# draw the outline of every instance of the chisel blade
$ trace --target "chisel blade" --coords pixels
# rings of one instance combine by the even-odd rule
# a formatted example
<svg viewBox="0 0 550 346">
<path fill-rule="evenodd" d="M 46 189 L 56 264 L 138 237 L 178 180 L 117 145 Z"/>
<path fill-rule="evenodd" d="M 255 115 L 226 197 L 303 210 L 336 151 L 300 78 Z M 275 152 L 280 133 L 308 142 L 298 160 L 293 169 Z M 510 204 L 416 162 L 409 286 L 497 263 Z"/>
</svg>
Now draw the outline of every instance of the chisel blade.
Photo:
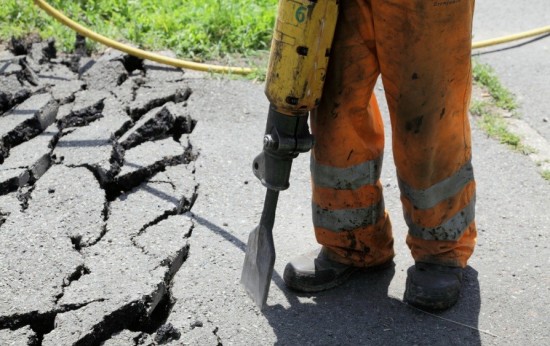
<svg viewBox="0 0 550 346">
<path fill-rule="evenodd" d="M 241 278 L 241 282 L 250 296 L 260 309 L 264 308 L 266 303 L 273 271 L 276 254 L 273 239 L 273 230 L 275 215 L 279 192 L 271 189 L 267 189 L 263 212 L 259 225 L 250 233 L 247 245 Z"/>
</svg>

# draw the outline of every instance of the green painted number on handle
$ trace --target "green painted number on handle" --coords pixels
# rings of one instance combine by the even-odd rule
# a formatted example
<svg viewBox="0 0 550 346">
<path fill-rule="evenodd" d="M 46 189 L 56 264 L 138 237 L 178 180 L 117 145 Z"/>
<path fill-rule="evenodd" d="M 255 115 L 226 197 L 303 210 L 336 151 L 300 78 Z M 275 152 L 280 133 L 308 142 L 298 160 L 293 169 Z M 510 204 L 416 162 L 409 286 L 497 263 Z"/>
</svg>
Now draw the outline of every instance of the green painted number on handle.
<svg viewBox="0 0 550 346">
<path fill-rule="evenodd" d="M 307 8 L 303 6 L 301 6 L 296 10 L 295 15 L 296 20 L 300 23 L 302 23 L 304 22 L 306 18 L 306 14 Z"/>
</svg>

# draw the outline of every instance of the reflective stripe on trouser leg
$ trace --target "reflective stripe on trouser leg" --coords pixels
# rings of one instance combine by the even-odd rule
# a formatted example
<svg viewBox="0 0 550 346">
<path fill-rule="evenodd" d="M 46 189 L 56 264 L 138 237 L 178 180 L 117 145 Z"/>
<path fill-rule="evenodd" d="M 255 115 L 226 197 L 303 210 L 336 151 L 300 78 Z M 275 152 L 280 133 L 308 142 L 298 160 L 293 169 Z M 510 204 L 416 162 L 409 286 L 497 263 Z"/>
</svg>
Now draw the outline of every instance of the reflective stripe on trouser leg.
<svg viewBox="0 0 550 346">
<path fill-rule="evenodd" d="M 425 190 L 414 190 L 400 179 L 400 185 L 402 193 L 401 199 L 403 204 L 404 216 L 409 229 L 409 234 L 407 238 L 407 243 L 411 249 L 416 260 L 420 261 L 457 266 L 465 266 L 475 244 L 476 233 L 475 224 L 475 182 L 472 174 L 470 180 L 456 179 L 456 176 L 461 174 L 460 169 L 455 175 Z M 440 189 L 441 185 L 447 185 L 451 179 L 458 184 L 446 190 Z M 456 189 L 460 190 L 453 195 L 448 195 Z"/>
<path fill-rule="evenodd" d="M 311 126 L 315 139 L 311 163 L 313 194 L 313 218 L 316 237 L 319 243 L 325 246 L 337 261 L 358 266 L 372 266 L 388 261 L 394 256 L 390 221 L 384 209 L 382 186 L 379 181 L 384 145 L 384 129 L 378 106 L 372 92 L 379 73 L 374 41 L 366 41 L 367 36 L 373 38 L 372 17 L 365 2 L 346 1 L 340 3 L 339 21 L 337 26 L 324 88 L 323 97 L 318 108 L 311 116 Z"/>
<path fill-rule="evenodd" d="M 368 167 L 381 164 L 381 159 L 371 160 L 359 165 L 343 168 L 330 168 L 315 162 L 312 157 L 313 196 L 312 207 L 313 222 L 318 241 L 329 249 L 329 254 L 334 255 L 334 259 L 341 262 L 358 266 L 370 266 L 385 262 L 393 257 L 391 227 L 384 205 L 382 194 L 382 187 L 379 181 L 380 171 L 375 169 L 369 170 Z M 369 171 L 375 173 L 370 184 L 368 181 Z M 364 175 L 358 175 L 354 173 L 360 168 L 364 170 Z M 365 185 L 357 185 L 359 181 L 364 181 Z M 361 177 L 357 181 L 354 177 Z M 344 190 L 342 186 L 349 187 Z"/>
<path fill-rule="evenodd" d="M 414 0 L 404 2 L 389 0 L 368 2 L 372 5 L 378 59 L 392 122 L 393 150 L 399 178 L 405 217 L 409 227 L 407 242 L 415 260 L 464 267 L 474 248 L 476 235 L 474 216 L 475 200 L 475 184 L 470 163 L 471 159 L 471 144 L 468 108 L 471 89 L 471 29 L 474 1 L 468 0 L 437 2 Z"/>
</svg>

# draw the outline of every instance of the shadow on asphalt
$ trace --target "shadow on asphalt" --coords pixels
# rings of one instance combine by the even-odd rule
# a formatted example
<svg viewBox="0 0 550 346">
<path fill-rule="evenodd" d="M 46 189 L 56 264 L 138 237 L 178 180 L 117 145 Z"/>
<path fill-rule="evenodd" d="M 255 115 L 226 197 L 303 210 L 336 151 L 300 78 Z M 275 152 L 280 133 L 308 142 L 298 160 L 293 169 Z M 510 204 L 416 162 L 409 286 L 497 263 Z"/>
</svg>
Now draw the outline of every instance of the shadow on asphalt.
<svg viewBox="0 0 550 346">
<path fill-rule="evenodd" d="M 230 242 L 242 251 L 245 252 L 246 250 L 246 244 L 232 234 L 221 227 L 196 214 L 192 212 L 188 215 L 198 223 L 213 232 Z"/>
<path fill-rule="evenodd" d="M 336 345 L 480 345 L 481 341 L 478 326 L 480 307 L 480 293 L 476 270 L 467 267 L 461 301 L 449 311 L 434 314 L 425 312 L 407 305 L 400 298 L 388 296 L 388 288 L 395 274 L 395 268 L 375 273 L 358 273 L 348 283 L 336 289 L 311 295 L 299 295 L 286 289 L 280 277 L 273 277 L 286 296 L 290 304 L 289 309 L 279 305 L 266 307 L 264 314 L 273 328 L 279 345 Z"/>
<path fill-rule="evenodd" d="M 265 307 L 263 313 L 277 337 L 277 345 L 462 345 L 481 345 L 481 339 L 478 324 L 480 308 L 480 290 L 477 271 L 470 267 L 466 268 L 460 302 L 452 308 L 442 313 L 429 313 L 409 306 L 399 298 L 388 296 L 388 288 L 395 274 L 395 266 L 383 271 L 371 273 L 357 273 L 350 281 L 334 290 L 312 294 L 299 294 L 287 289 L 280 274 L 274 271 L 273 281 L 283 293 L 290 306 L 286 307 L 279 304 Z M 226 230 L 198 215 L 189 214 L 196 222 L 222 237 L 244 252 L 246 248 L 246 244 Z"/>
</svg>

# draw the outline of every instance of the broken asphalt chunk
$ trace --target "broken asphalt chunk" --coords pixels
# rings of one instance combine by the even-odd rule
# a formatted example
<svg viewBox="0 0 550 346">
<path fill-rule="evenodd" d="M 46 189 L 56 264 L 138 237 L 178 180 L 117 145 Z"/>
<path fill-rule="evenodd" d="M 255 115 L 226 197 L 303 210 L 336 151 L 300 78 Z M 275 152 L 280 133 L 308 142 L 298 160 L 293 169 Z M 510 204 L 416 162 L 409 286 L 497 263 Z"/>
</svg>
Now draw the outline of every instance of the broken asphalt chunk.
<svg viewBox="0 0 550 346">
<path fill-rule="evenodd" d="M 80 238 L 84 242 L 98 237 L 103 230 L 104 194 L 90 171 L 84 168 L 69 168 L 59 165 L 51 167 L 36 184 L 26 212 L 15 215 L 11 215 L 2 226 L 0 234 L 0 297 L 0 329 L 16 327 L 52 318 L 56 313 L 76 308 L 72 306 L 59 306 L 58 302 L 66 290 L 76 282 L 76 274 L 84 265 L 82 256 L 74 247 L 71 239 Z"/>
<path fill-rule="evenodd" d="M 191 89 L 184 83 L 168 83 L 146 84 L 142 85 L 136 92 L 135 98 L 129 107 L 129 115 L 135 120 L 139 119 L 144 114 L 156 107 L 158 107 L 168 102 L 173 102 L 177 103 L 182 102 L 188 99 L 191 93 Z"/>
<path fill-rule="evenodd" d="M 83 73 L 81 78 L 86 82 L 89 90 L 109 90 L 114 89 L 125 81 L 128 76 L 126 69 L 121 61 L 115 60 L 101 59 L 97 61 Z M 90 60 L 84 60 L 89 61 L 82 67 L 86 67 L 86 64 L 90 64 Z"/>
<path fill-rule="evenodd" d="M 103 241 L 120 242 L 129 242 L 146 228 L 167 218 L 171 215 L 181 214 L 189 209 L 194 201 L 197 188 L 193 173 L 193 164 L 183 165 L 166 167 L 165 171 L 157 173 L 147 181 L 128 192 L 122 194 L 110 203 L 110 215 L 107 224 L 107 232 Z"/>
<path fill-rule="evenodd" d="M 57 63 L 59 64 L 53 64 L 43 65 L 42 69 L 37 74 L 38 82 L 41 87 L 47 87 L 55 99 L 61 104 L 65 104 L 71 102 L 75 99 L 75 93 L 83 89 L 85 85 L 84 81 L 78 80 L 78 75 L 71 71 L 67 66 Z"/>
<path fill-rule="evenodd" d="M 126 328 L 146 330 L 158 323 L 157 319 L 164 321 L 163 312 L 156 309 L 166 309 L 163 302 L 170 301 L 169 290 L 170 281 L 187 256 L 188 248 L 185 237 L 189 232 L 191 225 L 190 219 L 181 216 L 174 220 L 166 219 L 151 229 L 151 236 L 160 236 L 165 243 L 147 244 L 146 249 L 133 245 L 128 241 L 103 241 L 94 246 L 83 250 L 90 273 L 66 288 L 65 293 L 59 302 L 59 306 L 83 306 L 79 309 L 58 314 L 55 321 L 56 327 L 53 331 L 45 336 L 43 345 L 77 344 L 95 344 Z M 111 341 L 128 337 L 128 333 L 122 333 L 113 337 Z M 145 336 L 149 339 L 147 334 L 140 335 L 134 334 L 132 338 Z M 114 228 L 111 232 L 117 232 Z"/>
<path fill-rule="evenodd" d="M 34 332 L 29 326 L 27 326 L 13 331 L 8 329 L 0 330 L 0 345 L 19 346 L 28 346 L 37 345 L 38 343 L 37 335 Z"/>
<path fill-rule="evenodd" d="M 123 104 L 125 109 L 127 109 L 129 104 L 134 100 L 136 91 L 139 87 L 139 81 L 142 79 L 139 76 L 135 77 L 132 76 L 126 80 L 117 88 L 113 92 L 116 98 Z"/>
<path fill-rule="evenodd" d="M 173 275 L 180 267 L 187 255 L 188 248 L 185 237 L 190 232 L 191 224 L 190 218 L 179 216 L 161 222 L 143 234 L 142 242 L 147 239 L 145 234 L 151 232 L 147 237 L 161 237 L 159 241 L 144 248 L 132 245 L 129 241 L 103 241 L 92 247 L 83 250 L 90 273 L 68 287 L 59 302 L 60 306 L 83 306 L 79 310 L 57 314 L 55 330 L 45 336 L 43 346 L 78 343 L 87 344 L 95 344 L 126 328 L 145 330 L 158 323 L 157 319 L 163 320 L 162 312 L 158 313 L 156 309 L 165 309 L 162 302 L 170 299 L 168 288 Z M 114 340 L 129 338 L 127 331 L 113 337 L 106 345 L 113 344 Z M 137 337 L 149 339 L 149 334 L 133 334 L 132 339 Z M 176 339 L 175 333 L 167 333 L 165 340 Z"/>
<path fill-rule="evenodd" d="M 74 167 L 82 166 L 90 168 L 96 175 L 102 185 L 113 180 L 114 176 L 118 173 L 122 160 L 122 148 L 118 143 L 115 137 L 118 132 L 128 127 L 131 122 L 130 118 L 126 116 L 124 112 L 118 109 L 115 104 L 117 100 L 111 99 L 105 101 L 106 108 L 103 109 L 102 118 L 85 127 L 80 127 L 69 133 L 61 137 L 53 153 L 54 159 L 59 162 L 67 166 Z"/>
<path fill-rule="evenodd" d="M 85 85 L 82 81 L 76 80 L 72 80 L 68 81 L 63 81 L 56 83 L 52 86 L 50 91 L 55 99 L 61 104 L 65 104 L 74 101 L 76 92 L 82 90 Z"/>
<path fill-rule="evenodd" d="M 76 93 L 74 102 L 71 104 L 63 105 L 58 113 L 57 119 L 60 128 L 85 126 L 102 117 L 102 111 L 104 107 L 104 100 L 110 96 L 109 92 L 94 90 L 83 90 Z"/>
<path fill-rule="evenodd" d="M 46 130 L 35 137 L 11 149 L 11 154 L 0 167 L 0 177 L 9 177 L 11 175 L 19 177 L 10 183 L 6 184 L 3 178 L 0 178 L 0 194 L 4 194 L 24 185 L 29 181 L 34 182 L 44 174 L 51 164 L 51 154 L 53 145 L 59 132 L 55 125 L 50 125 Z"/>
<path fill-rule="evenodd" d="M 184 163 L 188 163 L 189 159 L 186 155 L 186 148 L 171 138 L 161 140 L 145 142 L 137 146 L 126 151 L 124 155 L 124 163 L 118 175 L 115 180 L 116 185 L 122 190 L 126 191 L 136 186 L 167 166 Z"/>
<path fill-rule="evenodd" d="M 30 88 L 22 85 L 17 78 L 17 76 L 15 75 L 4 76 L 0 75 L 0 114 L 3 112 L 24 101 L 31 95 Z"/>
<path fill-rule="evenodd" d="M 126 149 L 134 147 L 146 141 L 165 138 L 169 136 L 169 134 L 172 129 L 175 122 L 175 117 L 170 111 L 168 105 L 164 105 L 164 106 L 152 109 L 134 124 L 119 140 L 122 146 Z"/>
<path fill-rule="evenodd" d="M 103 231 L 103 216 L 105 205 L 105 194 L 91 171 L 85 168 L 71 168 L 60 165 L 54 165 L 36 182 L 26 214 L 33 215 L 41 220 L 45 226 L 55 224 L 56 234 L 61 234 L 69 238 L 80 238 L 83 246 L 98 238 Z"/>
<path fill-rule="evenodd" d="M 58 104 L 49 93 L 40 94 L 34 95 L 2 116 L 0 116 L 0 163 L 7 155 L 9 149 L 32 138 L 40 133 L 55 121 L 56 114 L 58 109 Z"/>
<path fill-rule="evenodd" d="M 147 254 L 152 257 L 155 262 L 165 266 L 169 267 L 169 275 L 174 275 L 181 267 L 187 254 L 187 239 L 191 234 L 193 227 L 193 223 L 188 215 L 175 215 L 147 228 L 134 238 L 134 243 Z"/>
<path fill-rule="evenodd" d="M 125 304 L 123 302 L 107 300 L 88 303 L 76 310 L 70 310 L 66 312 L 57 314 L 55 318 L 55 322 L 56 328 L 44 336 L 42 346 L 77 345 L 97 345 L 106 340 L 114 333 L 126 328 L 127 325 L 135 323 L 143 313 L 145 308 L 141 300 L 130 300 L 130 302 Z"/>
</svg>

